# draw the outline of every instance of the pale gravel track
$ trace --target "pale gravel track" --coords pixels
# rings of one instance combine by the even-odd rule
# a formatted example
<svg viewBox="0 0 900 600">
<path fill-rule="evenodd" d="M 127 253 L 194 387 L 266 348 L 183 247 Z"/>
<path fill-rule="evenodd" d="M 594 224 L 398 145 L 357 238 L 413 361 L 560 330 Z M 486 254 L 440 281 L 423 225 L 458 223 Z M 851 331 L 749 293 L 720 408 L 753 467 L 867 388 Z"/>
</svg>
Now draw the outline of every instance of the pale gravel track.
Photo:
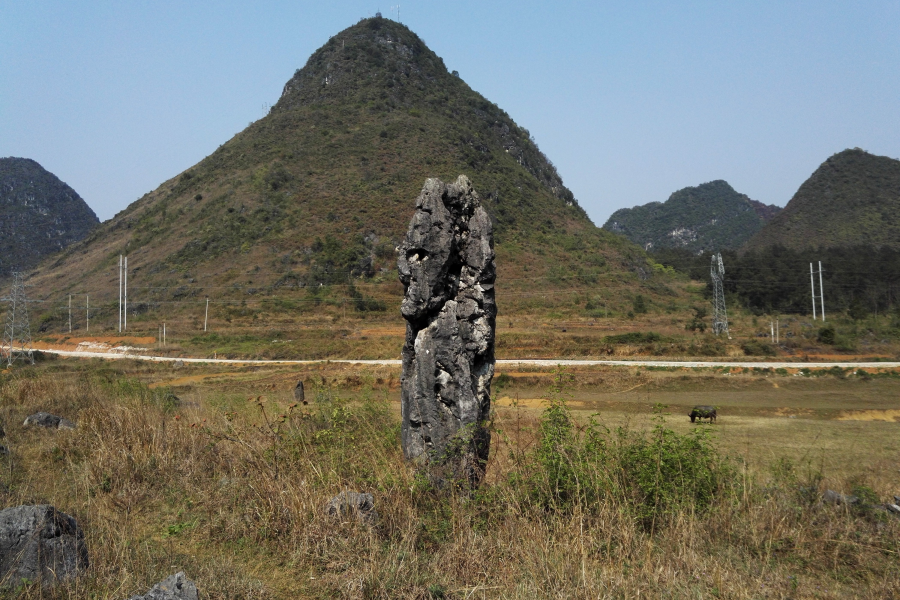
<svg viewBox="0 0 900 600">
<path fill-rule="evenodd" d="M 624 360 L 511 359 L 497 361 L 498 366 L 513 366 L 517 365 L 546 367 L 565 366 L 616 366 L 649 367 L 713 368 L 718 367 L 753 368 L 830 368 L 834 367 L 849 368 L 900 368 L 900 362 L 751 362 L 729 361 L 672 361 L 650 360 Z M 179 360 L 186 363 L 237 364 L 292 364 L 301 365 L 327 362 L 334 363 L 377 365 L 388 366 L 400 366 L 402 361 L 394 359 L 366 360 L 343 359 L 301 360 L 231 359 L 169 357 L 135 354 L 111 353 L 57 350 L 41 350 L 42 352 L 66 357 L 87 358 L 98 358 L 111 360 L 124 359 L 141 360 L 155 362 L 173 362 Z"/>
</svg>

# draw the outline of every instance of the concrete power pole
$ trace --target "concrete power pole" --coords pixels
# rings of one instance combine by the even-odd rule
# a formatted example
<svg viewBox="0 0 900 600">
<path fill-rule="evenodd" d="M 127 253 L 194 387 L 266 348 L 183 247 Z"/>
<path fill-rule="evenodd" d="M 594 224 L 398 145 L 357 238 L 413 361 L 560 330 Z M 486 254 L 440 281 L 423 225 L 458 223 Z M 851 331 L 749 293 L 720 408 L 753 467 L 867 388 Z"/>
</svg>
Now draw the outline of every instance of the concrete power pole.
<svg viewBox="0 0 900 600">
<path fill-rule="evenodd" d="M 119 322 L 118 323 L 118 330 L 120 334 L 122 331 L 122 311 L 123 289 L 123 257 L 120 253 L 119 260 L 119 292 L 118 315 Z"/>
<path fill-rule="evenodd" d="M 813 316 L 813 320 L 816 320 L 816 299 L 814 281 L 814 275 L 813 264 L 811 261 L 810 266 L 810 278 L 811 284 L 812 302 Z"/>
<path fill-rule="evenodd" d="M 124 326 L 124 330 L 127 331 L 127 293 L 128 271 L 128 259 L 127 254 L 124 258 L 124 303 L 123 308 Z"/>
<path fill-rule="evenodd" d="M 824 323 L 825 319 L 824 296 L 824 292 L 822 274 L 823 273 L 821 261 L 818 261 L 819 269 L 820 292 L 821 310 L 822 320 Z"/>
</svg>

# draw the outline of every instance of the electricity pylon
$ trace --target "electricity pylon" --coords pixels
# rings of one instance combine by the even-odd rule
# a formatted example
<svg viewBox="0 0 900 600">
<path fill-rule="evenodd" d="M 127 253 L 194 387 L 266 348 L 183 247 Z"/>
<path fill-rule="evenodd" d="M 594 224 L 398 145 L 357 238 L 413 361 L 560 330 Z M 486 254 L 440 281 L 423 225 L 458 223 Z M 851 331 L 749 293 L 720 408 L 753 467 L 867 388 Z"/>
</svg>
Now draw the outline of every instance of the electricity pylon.
<svg viewBox="0 0 900 600">
<path fill-rule="evenodd" d="M 9 367 L 18 359 L 26 360 L 34 365 L 34 360 L 30 324 L 27 307 L 27 300 L 21 275 L 19 272 L 13 272 L 13 283 L 10 296 L 1 300 L 8 302 L 6 325 L 3 340 L 0 346 L 0 360 L 5 359 Z"/>
<path fill-rule="evenodd" d="M 711 275 L 713 286 L 714 295 L 713 304 L 713 322 L 712 329 L 715 334 L 725 333 L 730 339 L 723 286 L 724 267 L 720 252 L 711 256 Z"/>
</svg>

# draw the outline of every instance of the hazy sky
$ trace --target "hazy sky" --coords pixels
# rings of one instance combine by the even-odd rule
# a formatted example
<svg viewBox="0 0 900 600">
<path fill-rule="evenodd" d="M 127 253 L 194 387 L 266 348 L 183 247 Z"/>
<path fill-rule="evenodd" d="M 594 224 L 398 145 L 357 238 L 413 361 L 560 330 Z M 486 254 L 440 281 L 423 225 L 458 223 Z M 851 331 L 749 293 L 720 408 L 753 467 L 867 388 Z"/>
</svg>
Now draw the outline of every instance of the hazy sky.
<svg viewBox="0 0 900 600">
<path fill-rule="evenodd" d="M 531 133 L 598 226 L 617 208 L 665 200 L 675 189 L 723 178 L 739 191 L 764 202 L 784 205 L 813 170 L 830 155 L 852 146 L 896 158 L 900 156 L 900 2 L 711 1 L 707 2 L 471 1 L 402 0 L 399 17 L 474 89 L 500 106 Z M 375 2 L 291 2 L 109 1 L 57 2 L 0 0 L 0 155 L 33 158 L 74 188 L 104 221 L 165 180 L 199 161 L 263 114 L 263 105 L 276 103 L 284 84 L 329 37 L 379 10 L 387 17 L 398 18 L 394 6 Z"/>
</svg>

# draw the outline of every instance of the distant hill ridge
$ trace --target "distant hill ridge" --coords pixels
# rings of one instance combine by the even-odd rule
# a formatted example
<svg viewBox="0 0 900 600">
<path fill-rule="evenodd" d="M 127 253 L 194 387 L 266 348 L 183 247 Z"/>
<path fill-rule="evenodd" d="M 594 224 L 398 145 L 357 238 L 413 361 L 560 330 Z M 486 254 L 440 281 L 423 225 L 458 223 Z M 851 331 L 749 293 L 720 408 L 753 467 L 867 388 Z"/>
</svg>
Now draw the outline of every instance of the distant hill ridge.
<svg viewBox="0 0 900 600">
<path fill-rule="evenodd" d="M 101 299 L 112 300 L 116 287 L 118 253 L 129 254 L 130 281 L 147 302 L 184 301 L 205 296 L 243 298 L 332 284 L 371 280 L 396 269 L 395 247 L 404 236 L 418 193 L 429 176 L 453 182 L 460 173 L 468 176 L 495 224 L 499 277 L 528 282 L 552 273 L 558 280 L 565 264 L 576 264 L 582 281 L 596 281 L 601 273 L 647 275 L 647 260 L 637 247 L 593 225 L 529 134 L 506 113 L 447 70 L 442 60 L 405 26 L 381 17 L 363 20 L 328 39 L 289 80 L 272 110 L 192 167 L 137 200 L 56 261 L 43 265 L 33 280 L 36 290 L 47 296 L 89 289 Z"/>
<path fill-rule="evenodd" d="M 717 180 L 696 186 L 684 188 L 673 193 L 665 203 L 653 202 L 632 208 L 616 210 L 602 228 L 624 235 L 630 240 L 646 249 L 681 248 L 697 253 L 739 248 L 781 209 L 777 206 L 764 204 L 734 190 L 726 181 Z"/>
<path fill-rule="evenodd" d="M 842 151 L 828 158 L 801 186 L 783 210 L 777 215 L 746 244 L 742 250 L 756 250 L 773 246 L 781 246 L 794 249 L 834 248 L 864 245 L 885 246 L 900 250 L 900 161 L 887 157 L 874 155 L 856 148 Z"/>
<path fill-rule="evenodd" d="M 42 258 L 86 237 L 99 222 L 95 213 L 73 189 L 32 159 L 12 157 L 0 158 L 0 277 L 7 277 L 12 269 L 27 270 L 39 263 Z"/>
</svg>

